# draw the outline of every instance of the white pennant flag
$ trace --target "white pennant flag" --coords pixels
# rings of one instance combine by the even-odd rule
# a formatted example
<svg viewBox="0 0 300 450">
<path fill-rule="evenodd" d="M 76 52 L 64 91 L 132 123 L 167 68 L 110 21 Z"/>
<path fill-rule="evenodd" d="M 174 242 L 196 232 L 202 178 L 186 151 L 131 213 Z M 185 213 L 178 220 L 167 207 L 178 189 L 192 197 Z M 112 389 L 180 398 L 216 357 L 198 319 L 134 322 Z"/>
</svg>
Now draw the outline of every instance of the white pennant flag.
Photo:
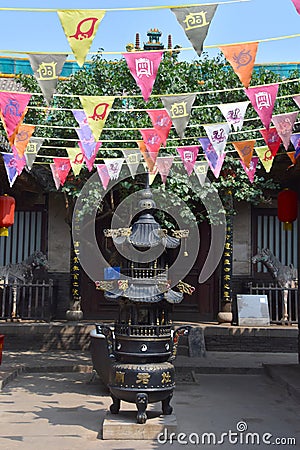
<svg viewBox="0 0 300 450">
<path fill-rule="evenodd" d="M 202 187 L 204 185 L 206 178 L 208 170 L 208 162 L 204 161 L 196 161 L 193 169 Z"/>
<path fill-rule="evenodd" d="M 103 159 L 109 175 L 110 177 L 110 179 L 114 180 L 118 179 L 122 166 L 124 162 L 124 158 L 111 158 L 107 159 Z"/>
<path fill-rule="evenodd" d="M 230 103 L 218 105 L 219 108 L 227 122 L 230 126 L 232 126 L 235 131 L 238 131 L 242 129 L 243 124 L 246 111 L 247 108 L 250 102 L 246 101 L 244 102 Z"/>
<path fill-rule="evenodd" d="M 207 134 L 208 138 L 217 154 L 220 156 L 224 153 L 229 133 L 230 133 L 230 126 L 226 123 L 218 123 L 220 124 L 203 125 Z"/>
</svg>

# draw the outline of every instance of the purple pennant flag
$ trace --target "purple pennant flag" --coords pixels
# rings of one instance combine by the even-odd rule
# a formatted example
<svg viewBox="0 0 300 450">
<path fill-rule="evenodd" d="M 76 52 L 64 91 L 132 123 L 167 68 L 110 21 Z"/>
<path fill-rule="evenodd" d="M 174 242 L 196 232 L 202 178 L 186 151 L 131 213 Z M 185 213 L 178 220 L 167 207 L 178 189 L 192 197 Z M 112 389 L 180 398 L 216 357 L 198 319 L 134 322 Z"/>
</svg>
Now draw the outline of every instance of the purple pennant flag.
<svg viewBox="0 0 300 450">
<path fill-rule="evenodd" d="M 5 167 L 9 182 L 11 188 L 14 183 L 18 175 L 16 165 L 15 159 L 13 154 L 7 153 L 2 153 L 3 158 Z"/>
<path fill-rule="evenodd" d="M 286 113 L 278 115 L 272 117 L 272 121 L 281 139 L 286 150 L 288 150 L 288 149 L 290 142 L 290 138 L 292 133 L 293 127 L 297 117 L 298 113 L 299 112 L 289 112 L 291 113 Z"/>
<path fill-rule="evenodd" d="M 85 153 L 85 149 L 81 141 L 79 141 L 78 144 L 82 152 L 84 160 L 89 171 L 90 173 L 93 169 L 93 166 L 99 149 L 102 144 L 100 141 L 96 142 L 95 145 L 94 149 L 90 157 L 88 157 Z"/>
<path fill-rule="evenodd" d="M 300 133 L 296 133 L 298 134 L 292 134 L 290 137 L 290 139 L 295 149 L 295 152 L 294 157 L 296 158 L 300 156 Z"/>
<path fill-rule="evenodd" d="M 201 144 L 207 160 L 208 160 L 210 167 L 214 169 L 217 166 L 218 156 L 211 143 L 209 139 L 210 138 L 204 137 L 198 139 Z"/>
<path fill-rule="evenodd" d="M 245 92 L 251 102 L 253 107 L 259 116 L 263 124 L 268 131 L 270 124 L 276 99 L 279 85 L 277 84 L 273 84 L 271 85 L 262 86 L 256 87 L 251 87 L 245 90 Z"/>
</svg>

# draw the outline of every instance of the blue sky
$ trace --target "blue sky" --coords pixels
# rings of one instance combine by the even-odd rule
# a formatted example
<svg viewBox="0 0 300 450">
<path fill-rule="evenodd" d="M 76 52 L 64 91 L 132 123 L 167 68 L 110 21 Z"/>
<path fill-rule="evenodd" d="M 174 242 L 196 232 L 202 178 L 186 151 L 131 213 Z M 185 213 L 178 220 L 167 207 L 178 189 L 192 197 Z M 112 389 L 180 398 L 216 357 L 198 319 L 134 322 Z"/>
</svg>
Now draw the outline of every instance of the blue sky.
<svg viewBox="0 0 300 450">
<path fill-rule="evenodd" d="M 204 45 L 217 45 L 240 42 L 261 40 L 300 33 L 300 19 L 291 0 L 253 0 L 236 3 L 227 3 L 223 0 L 218 7 L 212 22 Z M 147 39 L 146 33 L 151 28 L 157 28 L 163 33 L 162 40 L 166 46 L 168 33 L 172 35 L 173 45 L 178 44 L 184 47 L 191 47 L 191 43 L 187 39 L 174 14 L 168 9 L 138 11 L 108 11 L 101 23 L 90 51 L 96 51 L 101 47 L 110 52 L 123 52 L 127 43 L 134 42 L 136 31 L 140 34 L 141 43 Z M 19 51 L 48 52 L 71 52 L 56 12 L 0 11 L 1 22 L 0 33 L 0 53 L 4 50 Z M 40 0 L 0 0 L 0 8 L 77 9 L 106 9 L 130 7 L 180 5 L 198 3 L 194 1 L 180 0 L 85 0 L 55 0 L 44 2 Z M 300 62 L 300 37 L 290 39 L 286 39 L 260 43 L 255 63 L 286 62 Z M 190 60 L 197 59 L 196 51 L 182 51 L 180 58 Z M 120 58 L 114 54 L 105 56 L 109 59 Z M 215 55 L 218 50 L 208 50 L 210 55 Z M 11 56 L 27 56 L 10 53 Z M 204 3 L 214 3 L 208 1 Z"/>
</svg>

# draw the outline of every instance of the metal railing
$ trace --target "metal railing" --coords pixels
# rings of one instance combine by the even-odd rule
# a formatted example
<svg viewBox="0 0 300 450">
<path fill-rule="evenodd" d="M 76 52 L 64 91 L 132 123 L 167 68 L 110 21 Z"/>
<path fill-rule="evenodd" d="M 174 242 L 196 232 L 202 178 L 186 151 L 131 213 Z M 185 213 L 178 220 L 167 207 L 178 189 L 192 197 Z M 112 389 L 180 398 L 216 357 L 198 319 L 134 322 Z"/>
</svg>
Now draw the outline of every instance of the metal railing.
<svg viewBox="0 0 300 450">
<path fill-rule="evenodd" d="M 267 284 L 254 284 L 251 282 L 248 283 L 250 294 L 263 295 L 267 295 L 269 307 L 270 322 L 279 324 L 283 322 L 290 324 L 298 323 L 298 288 L 291 288 L 283 289 L 271 283 Z M 287 304 L 286 304 L 288 319 L 284 321 L 285 306 L 284 301 L 284 291 L 288 292 L 287 293 Z"/>
<path fill-rule="evenodd" d="M 42 320 L 50 321 L 53 315 L 53 280 L 50 279 L 46 282 L 45 280 L 32 283 L 0 283 L 0 319 L 11 320 L 15 319 Z"/>
</svg>

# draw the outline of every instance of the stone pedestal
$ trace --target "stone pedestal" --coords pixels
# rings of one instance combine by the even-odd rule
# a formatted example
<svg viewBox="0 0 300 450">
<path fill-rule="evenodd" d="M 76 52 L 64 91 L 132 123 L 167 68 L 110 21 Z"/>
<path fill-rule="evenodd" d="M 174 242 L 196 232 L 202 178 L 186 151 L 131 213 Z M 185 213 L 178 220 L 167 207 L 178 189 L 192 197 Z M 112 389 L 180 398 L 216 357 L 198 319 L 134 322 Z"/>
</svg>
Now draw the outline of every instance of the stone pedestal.
<svg viewBox="0 0 300 450">
<path fill-rule="evenodd" d="M 102 440 L 156 440 L 158 435 L 165 432 L 166 434 L 177 433 L 177 422 L 175 414 L 167 415 L 162 415 L 160 409 L 160 404 L 151 404 L 147 414 L 148 418 L 145 424 L 138 424 L 136 420 L 136 412 L 135 405 L 125 402 L 124 402 L 123 407 L 118 414 L 107 413 L 103 423 L 102 434 Z"/>
</svg>

